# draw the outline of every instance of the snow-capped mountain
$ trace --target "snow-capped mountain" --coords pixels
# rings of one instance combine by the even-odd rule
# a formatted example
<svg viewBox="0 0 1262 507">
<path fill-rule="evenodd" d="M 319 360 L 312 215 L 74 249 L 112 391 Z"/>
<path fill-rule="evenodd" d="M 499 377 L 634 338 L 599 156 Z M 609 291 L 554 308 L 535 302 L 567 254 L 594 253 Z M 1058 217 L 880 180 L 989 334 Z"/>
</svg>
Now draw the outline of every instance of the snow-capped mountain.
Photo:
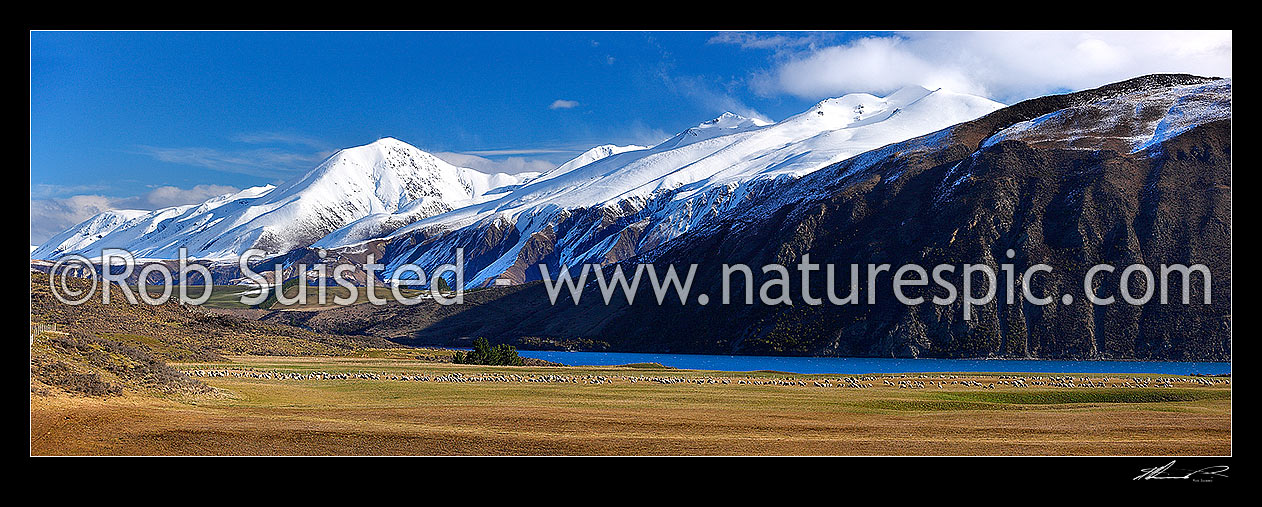
<svg viewBox="0 0 1262 507">
<path fill-rule="evenodd" d="M 202 204 L 146 211 L 113 211 L 100 214 L 54 238 L 32 252 L 32 258 L 51 259 L 74 252 L 94 258 L 105 247 L 126 248 L 139 258 L 172 259 L 183 246 L 196 258 L 230 261 L 253 247 L 277 256 L 308 246 L 331 249 L 354 249 L 364 242 L 409 241 L 409 248 L 392 247 L 389 267 L 412 261 L 427 268 L 448 261 L 455 247 L 486 243 L 488 231 L 496 238 L 494 249 L 484 249 L 469 261 L 480 270 L 465 282 L 472 287 L 502 276 L 519 281 L 529 280 L 521 252 L 537 234 L 557 230 L 574 214 L 585 214 L 586 227 L 570 228 L 550 246 L 558 263 L 611 262 L 662 244 L 741 203 L 742 196 L 786 178 L 790 180 L 871 149 L 924 134 L 989 113 L 1004 105 L 979 97 L 911 86 L 883 98 L 859 93 L 822 101 L 807 111 L 774 124 L 729 113 L 687 129 L 654 147 L 600 145 L 543 174 L 491 175 L 451 165 L 430 154 L 392 138 L 339 151 L 305 175 L 274 188 L 261 187 L 215 198 Z"/>
<path fill-rule="evenodd" d="M 390 235 L 414 245 L 392 257 L 386 271 L 407 262 L 427 268 L 448 262 L 456 246 L 481 254 L 465 262 L 477 271 L 466 272 L 466 285 L 481 286 L 498 277 L 520 282 L 539 276 L 524 269 L 539 260 L 531 245 L 549 237 L 546 255 L 557 265 L 614 262 L 663 244 L 741 204 L 746 196 L 881 146 L 937 131 L 997 110 L 1004 105 L 981 97 L 911 86 L 883 98 L 867 94 L 853 94 L 820 102 L 806 112 L 772 124 L 728 113 L 688 129 L 651 148 L 613 153 L 581 166 L 545 174 L 501 197 L 414 222 Z M 483 230 L 499 240 L 495 249 L 475 248 L 486 241 Z M 353 244 L 323 241 L 321 247 L 349 247 Z"/>
<path fill-rule="evenodd" d="M 618 296 L 606 300 L 590 275 L 580 303 L 563 299 L 550 306 L 546 283 L 479 292 L 458 314 L 397 305 L 338 308 L 320 312 L 271 312 L 266 319 L 332 332 L 351 328 L 411 345 L 466 346 L 473 335 L 524 347 L 643 352 L 891 357 L 1098 359 L 1230 361 L 1232 338 L 1231 80 L 1168 74 L 1144 76 L 1090 90 L 1035 98 L 926 133 L 932 122 L 898 122 L 944 114 L 972 99 L 913 90 L 889 97 L 852 96 L 826 101 L 805 114 L 771 125 L 748 125 L 714 138 L 686 133 L 674 140 L 699 139 L 613 155 L 549 180 L 525 185 L 498 199 L 423 220 L 397 234 L 355 247 L 385 255 L 387 265 L 413 261 L 432 273 L 432 262 L 450 262 L 453 248 L 465 248 L 465 285 L 538 279 L 539 263 L 551 270 L 583 262 L 618 263 L 625 270 L 638 262 L 696 273 L 685 305 L 671 295 L 654 305 L 651 284 L 640 283 L 634 305 Z M 850 288 L 845 265 L 958 266 L 965 263 L 1025 267 L 1046 263 L 1056 274 L 1019 282 L 1048 299 L 1046 304 L 1004 298 L 1002 282 L 992 302 L 968 308 L 962 297 L 945 304 L 905 304 L 889 292 L 888 278 Z M 1173 281 L 1170 301 L 1103 305 L 1057 295 L 1080 295 L 1088 271 L 1098 266 L 1205 266 L 1204 276 Z M 817 268 L 841 268 L 840 280 L 821 274 L 789 280 L 792 304 L 740 304 L 741 293 L 779 277 L 759 275 L 757 266 L 796 264 L 808 255 Z M 1096 279 L 1099 297 L 1125 298 L 1118 271 Z M 725 265 L 753 266 L 751 282 L 724 274 Z M 851 289 L 870 294 L 866 304 L 837 304 Z M 923 135 L 881 145 L 891 129 Z M 918 287 L 906 297 L 942 296 L 940 287 Z M 729 293 L 733 304 L 704 304 L 701 297 Z M 965 275 L 956 270 L 945 279 L 959 288 Z M 570 207 L 575 195 L 586 195 L 591 205 Z M 830 301 L 808 304 L 806 294 Z"/>
<path fill-rule="evenodd" d="M 258 187 L 214 198 L 199 205 L 180 206 L 150 211 L 110 211 L 99 214 L 46 242 L 32 253 L 32 258 L 51 259 L 74 253 L 95 257 L 106 247 L 126 248 L 139 258 L 176 259 L 180 247 L 187 247 L 191 257 L 207 259 L 234 259 L 253 247 L 278 255 L 306 246 L 360 218 L 404 212 L 413 217 L 425 217 L 477 202 L 501 187 L 521 184 L 523 176 L 485 173 L 455 166 L 394 138 L 385 138 L 367 145 L 338 151 L 305 175 L 277 187 Z"/>
<path fill-rule="evenodd" d="M 423 218 L 436 215 L 449 210 L 449 208 L 438 208 L 433 200 L 419 200 L 393 213 L 379 213 L 366 216 L 351 223 L 329 234 L 312 246 L 323 248 L 335 248 L 387 236 L 403 226 L 411 224 Z M 486 196 L 503 195 L 526 184 L 532 184 L 563 175 L 575 169 L 615 154 L 631 151 L 647 149 L 647 147 L 635 145 L 620 146 L 609 144 L 592 148 L 555 168 L 540 174 L 532 173 L 516 173 L 521 183 L 500 186 L 487 192 Z"/>
<path fill-rule="evenodd" d="M 978 306 L 973 320 L 960 320 L 961 306 L 905 305 L 886 297 L 876 305 L 602 305 L 598 296 L 583 297 L 584 305 L 541 305 L 543 284 L 480 293 L 494 304 L 473 304 L 457 317 L 394 305 L 327 310 L 326 325 L 358 320 L 388 337 L 421 344 L 461 344 L 468 336 L 489 336 L 504 341 L 549 339 L 559 346 L 603 342 L 610 350 L 920 357 L 1116 358 L 1229 360 L 1231 335 L 1231 80 L 1183 75 L 1149 75 L 1085 91 L 1036 98 L 1006 107 L 979 97 L 913 87 L 882 97 L 859 93 L 823 101 L 798 115 L 770 124 L 727 113 L 651 147 L 600 146 L 539 175 L 490 175 L 453 167 L 394 139 L 342 151 L 296 181 L 225 195 L 195 206 L 103 213 L 57 236 L 32 254 L 32 267 L 59 254 L 121 245 L 149 257 L 171 256 L 180 245 L 222 260 L 251 245 L 281 254 L 267 263 L 311 263 L 323 247 L 337 262 L 362 262 L 369 253 L 388 268 L 378 274 L 388 279 L 402 264 L 416 264 L 430 274 L 463 247 L 465 288 L 538 280 L 542 263 L 552 271 L 585 263 L 651 262 L 658 266 L 698 265 L 696 293 L 718 295 L 722 264 L 789 264 L 809 253 L 814 262 L 914 264 L 1002 263 L 1007 250 L 1017 265 L 1054 264 L 1061 280 L 1081 280 L 1090 264 L 1205 265 L 1213 269 L 1212 304 L 1089 307 L 1055 298 L 1039 310 L 1019 303 Z M 294 319 L 315 329 L 325 317 L 274 311 L 268 319 Z M 216 283 L 235 283 L 234 267 L 211 266 Z M 835 287 L 816 275 L 810 292 L 818 296 Z M 1052 295 L 1074 289 L 1050 283 L 1041 289 Z"/>
<path fill-rule="evenodd" d="M 880 146 L 922 135 L 978 117 L 1004 106 L 981 97 L 915 88 L 906 88 L 884 99 L 861 93 L 823 101 L 803 113 L 771 125 L 729 113 L 689 129 L 650 149 L 631 151 L 609 156 L 552 178 L 542 178 L 499 199 L 416 224 L 414 228 L 457 220 L 461 214 L 491 211 L 516 215 L 549 206 L 566 208 L 621 205 L 625 203 L 642 203 L 664 192 L 676 193 L 675 200 L 682 200 L 727 185 L 782 176 L 799 176 Z"/>
<path fill-rule="evenodd" d="M 516 264 L 516 257 L 527 240 L 577 210 L 600 210 L 601 223 L 655 209 L 632 225 L 636 244 L 613 240 L 593 230 L 564 239 L 562 262 L 620 258 L 612 251 L 616 243 L 623 254 L 666 242 L 739 201 L 738 195 L 776 178 L 794 178 L 876 147 L 931 132 L 996 110 L 1003 105 L 980 97 L 910 87 L 883 98 L 861 93 L 823 101 L 804 113 L 773 124 L 728 113 L 688 129 L 653 147 L 600 145 L 543 174 L 493 175 L 454 166 L 392 137 L 337 152 L 305 175 L 276 187 L 260 187 L 210 199 L 207 203 L 148 211 L 107 211 L 53 238 L 32 252 L 33 259 L 53 259 L 73 252 L 95 258 L 104 247 L 126 248 L 139 258 L 172 259 L 184 246 L 192 257 L 228 261 L 254 247 L 278 256 L 302 247 L 353 248 L 363 242 L 493 225 L 512 224 L 518 243 L 504 247 L 495 259 L 480 259 L 488 265 L 470 284 L 482 284 Z M 439 247 L 427 257 L 422 244 L 393 260 L 448 257 L 451 250 Z"/>
</svg>

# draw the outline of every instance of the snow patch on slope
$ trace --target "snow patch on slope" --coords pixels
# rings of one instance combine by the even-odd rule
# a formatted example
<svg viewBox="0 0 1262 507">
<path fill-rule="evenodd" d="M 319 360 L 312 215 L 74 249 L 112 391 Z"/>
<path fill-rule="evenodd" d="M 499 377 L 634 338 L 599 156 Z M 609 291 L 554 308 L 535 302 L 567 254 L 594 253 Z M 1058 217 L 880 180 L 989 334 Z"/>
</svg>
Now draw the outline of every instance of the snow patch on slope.
<svg viewBox="0 0 1262 507">
<path fill-rule="evenodd" d="M 1175 87 L 1155 92 L 1149 90 L 1139 91 L 1092 103 L 1060 110 L 1005 128 L 983 142 L 982 147 L 988 147 L 1005 140 L 1015 140 L 1031 144 L 1049 144 L 1068 149 L 1124 149 L 1131 153 L 1146 149 L 1176 136 L 1196 126 L 1218 120 L 1231 118 L 1231 78 L 1202 84 Z M 1101 136 L 1101 132 L 1114 134 Z"/>
</svg>

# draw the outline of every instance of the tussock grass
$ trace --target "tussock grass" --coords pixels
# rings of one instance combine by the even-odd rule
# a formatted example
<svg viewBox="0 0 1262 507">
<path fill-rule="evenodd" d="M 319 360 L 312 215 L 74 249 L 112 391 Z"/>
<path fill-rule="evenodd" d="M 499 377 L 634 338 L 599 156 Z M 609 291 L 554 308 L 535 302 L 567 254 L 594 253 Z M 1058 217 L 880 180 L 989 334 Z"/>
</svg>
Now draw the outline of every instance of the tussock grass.
<svg viewBox="0 0 1262 507">
<path fill-rule="evenodd" d="M 1231 391 L 1204 389 L 1077 389 L 1071 390 L 1008 391 L 935 393 L 940 399 L 999 404 L 1029 404 L 1038 405 L 1088 403 L 1156 403 L 1230 399 Z"/>
</svg>

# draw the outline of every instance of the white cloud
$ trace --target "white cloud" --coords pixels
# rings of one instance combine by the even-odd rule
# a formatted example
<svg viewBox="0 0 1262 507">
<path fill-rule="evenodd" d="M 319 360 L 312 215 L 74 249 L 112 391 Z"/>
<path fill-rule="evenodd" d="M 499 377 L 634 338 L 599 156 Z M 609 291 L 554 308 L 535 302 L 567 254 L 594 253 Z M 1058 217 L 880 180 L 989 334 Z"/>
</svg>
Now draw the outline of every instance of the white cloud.
<svg viewBox="0 0 1262 507">
<path fill-rule="evenodd" d="M 461 152 L 460 153 L 472 155 L 485 156 L 529 155 L 568 153 L 572 153 L 574 150 L 564 149 L 552 149 L 544 148 L 532 149 L 529 148 L 525 149 L 508 149 L 486 150 L 473 150 Z"/>
<path fill-rule="evenodd" d="M 763 76 L 755 80 L 755 90 L 763 94 L 782 92 L 805 98 L 819 98 L 852 91 L 881 92 L 892 91 L 909 84 L 920 84 L 931 88 L 942 87 L 964 92 L 977 92 L 976 86 L 955 69 L 941 67 L 916 54 L 907 41 L 892 37 L 859 39 L 846 46 L 831 46 L 810 52 L 801 57 L 790 59 L 779 66 L 772 75 Z"/>
<path fill-rule="evenodd" d="M 187 189 L 183 189 L 173 186 L 162 186 L 155 188 L 143 197 L 147 208 L 160 208 L 204 202 L 212 197 L 239 191 L 237 187 L 223 185 L 203 184 Z"/>
<path fill-rule="evenodd" d="M 136 147 L 137 152 L 163 162 L 206 168 L 223 172 L 271 178 L 280 178 L 308 169 L 328 156 L 330 152 L 299 152 L 269 148 L 242 150 L 224 150 L 202 147 L 158 147 L 141 145 Z"/>
<path fill-rule="evenodd" d="M 98 184 L 85 184 L 67 185 L 45 184 L 34 184 L 31 188 L 30 198 L 35 199 L 44 199 L 70 195 L 92 193 L 98 193 L 104 191 L 108 188 L 106 185 Z"/>
<path fill-rule="evenodd" d="M 30 204 L 30 243 L 34 245 L 41 244 L 53 236 L 86 219 L 96 214 L 113 208 L 111 199 L 103 196 L 95 195 L 77 195 L 62 199 L 31 199 Z"/>
<path fill-rule="evenodd" d="M 632 144 L 646 146 L 655 146 L 660 143 L 671 138 L 674 134 L 668 132 L 660 128 L 653 127 L 639 119 L 635 119 L 629 126 L 624 129 L 625 141 L 617 144 Z"/>
<path fill-rule="evenodd" d="M 805 46 L 813 46 L 834 38 L 833 34 L 825 32 L 787 35 L 783 34 L 771 34 L 756 32 L 721 32 L 708 40 L 707 44 L 727 44 L 738 45 L 743 49 L 759 49 L 782 50 L 789 48 Z"/>
<path fill-rule="evenodd" d="M 769 122 L 773 120 L 736 98 L 730 93 L 719 89 L 719 85 L 713 84 L 703 77 L 697 76 L 672 76 L 664 71 L 659 74 L 663 81 L 671 91 L 690 98 L 695 101 L 702 107 L 711 111 L 716 115 L 723 112 L 731 112 L 745 117 L 757 119 Z"/>
<path fill-rule="evenodd" d="M 577 107 L 580 105 L 579 102 L 573 100 L 557 99 L 548 108 L 553 110 L 562 109 L 569 109 Z"/>
<path fill-rule="evenodd" d="M 499 173 L 516 174 L 524 172 L 543 172 L 555 168 L 558 164 L 544 159 L 517 157 L 509 157 L 499 160 L 495 160 L 468 153 L 444 152 L 435 152 L 434 155 L 453 165 L 474 169 L 486 173 Z"/>
<path fill-rule="evenodd" d="M 1074 32 L 915 32 L 859 39 L 843 45 L 815 47 L 780 58 L 772 69 L 755 74 L 750 83 L 756 93 L 768 97 L 785 94 L 813 100 L 853 92 L 885 93 L 913 84 L 982 95 L 1009 102 L 1064 90 L 1080 90 L 1151 73 L 1175 72 L 1229 77 L 1232 69 L 1232 35 L 1231 31 L 1205 32 L 1176 31 Z"/>
<path fill-rule="evenodd" d="M 318 149 L 328 149 L 328 144 L 321 141 L 301 134 L 289 132 L 254 132 L 238 134 L 232 137 L 233 141 L 251 144 L 282 144 L 306 146 Z"/>
</svg>

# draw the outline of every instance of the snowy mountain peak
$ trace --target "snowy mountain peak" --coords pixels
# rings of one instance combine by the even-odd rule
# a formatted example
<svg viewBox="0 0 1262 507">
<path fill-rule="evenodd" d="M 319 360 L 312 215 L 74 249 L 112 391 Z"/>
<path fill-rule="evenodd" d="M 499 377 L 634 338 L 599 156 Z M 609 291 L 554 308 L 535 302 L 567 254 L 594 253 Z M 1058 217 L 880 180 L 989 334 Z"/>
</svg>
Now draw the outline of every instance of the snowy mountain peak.
<svg viewBox="0 0 1262 507">
<path fill-rule="evenodd" d="M 107 211 L 48 241 L 32 255 L 54 258 L 73 252 L 95 257 L 105 247 L 127 248 L 138 257 L 176 259 L 180 247 L 187 247 L 192 257 L 219 259 L 233 258 L 254 247 L 278 255 L 311 244 L 352 223 L 371 216 L 392 217 L 399 212 L 407 222 L 476 202 L 491 189 L 522 183 L 519 175 L 489 174 L 453 166 L 403 141 L 387 137 L 365 145 L 339 150 L 306 174 L 277 187 L 263 186 L 213 198 L 202 203 L 150 211 Z M 398 217 L 387 222 L 399 226 Z"/>
<path fill-rule="evenodd" d="M 931 90 L 918 85 L 911 85 L 900 89 L 883 97 L 879 97 L 869 93 L 851 93 L 838 97 L 825 99 L 816 104 L 811 110 L 814 110 L 837 107 L 850 107 L 865 106 L 871 104 L 888 104 L 896 106 L 906 106 L 942 89 Z"/>
<path fill-rule="evenodd" d="M 143 216 L 151 212 L 142 210 L 108 210 L 90 217 L 82 222 L 50 239 L 43 244 L 32 250 L 31 257 L 38 259 L 52 259 L 68 253 L 72 253 L 105 237 L 133 220 Z"/>
<path fill-rule="evenodd" d="M 714 119 L 699 124 L 696 128 L 737 128 L 760 127 L 767 125 L 771 123 L 762 120 L 746 117 L 730 112 L 725 112 Z"/>
<path fill-rule="evenodd" d="M 307 200 L 333 201 L 349 198 L 358 208 L 370 213 L 393 212 L 422 196 L 446 200 L 467 200 L 488 189 L 477 180 L 485 180 L 485 175 L 469 169 L 457 168 L 428 153 L 397 139 L 386 137 L 366 145 L 339 150 L 303 177 L 283 185 L 271 194 L 274 202 L 300 195 Z"/>
<path fill-rule="evenodd" d="M 919 100 L 932 93 L 943 91 L 942 87 L 931 90 L 925 87 L 917 85 L 911 85 L 902 88 L 891 94 L 883 98 L 887 101 L 903 104 L 908 104 Z"/>
<path fill-rule="evenodd" d="M 621 153 L 648 149 L 650 147 L 635 145 L 619 146 L 611 144 L 607 144 L 594 147 L 555 168 L 545 172 L 530 182 L 537 182 L 560 176 L 573 170 L 587 165 L 599 160 Z"/>
<path fill-rule="evenodd" d="M 820 128 L 829 130 L 867 125 L 887 120 L 902 110 L 930 96 L 941 92 L 941 90 L 932 90 L 919 86 L 907 86 L 884 97 L 880 97 L 867 93 L 853 93 L 821 101 L 805 112 L 781 123 L 808 122 Z"/>
<path fill-rule="evenodd" d="M 764 121 L 749 118 L 729 112 L 724 112 L 718 117 L 701 123 L 696 126 L 687 129 L 655 147 L 660 148 L 666 147 L 675 148 L 723 136 L 760 129 L 772 124 Z"/>
<path fill-rule="evenodd" d="M 412 147 L 411 145 L 396 138 L 389 136 L 384 136 L 373 142 L 364 146 L 397 146 L 401 145 L 403 146 Z"/>
<path fill-rule="evenodd" d="M 430 162 L 437 161 L 443 165 L 449 165 L 434 156 L 419 149 L 409 144 L 390 137 L 386 137 L 365 145 L 341 149 L 336 152 L 309 173 L 327 172 L 335 167 L 344 170 L 348 167 L 358 169 L 373 170 L 380 172 L 384 169 L 397 169 L 404 168 L 402 164 L 389 160 L 392 156 L 402 158 L 412 158 L 426 163 L 424 169 L 436 164 Z"/>
</svg>

